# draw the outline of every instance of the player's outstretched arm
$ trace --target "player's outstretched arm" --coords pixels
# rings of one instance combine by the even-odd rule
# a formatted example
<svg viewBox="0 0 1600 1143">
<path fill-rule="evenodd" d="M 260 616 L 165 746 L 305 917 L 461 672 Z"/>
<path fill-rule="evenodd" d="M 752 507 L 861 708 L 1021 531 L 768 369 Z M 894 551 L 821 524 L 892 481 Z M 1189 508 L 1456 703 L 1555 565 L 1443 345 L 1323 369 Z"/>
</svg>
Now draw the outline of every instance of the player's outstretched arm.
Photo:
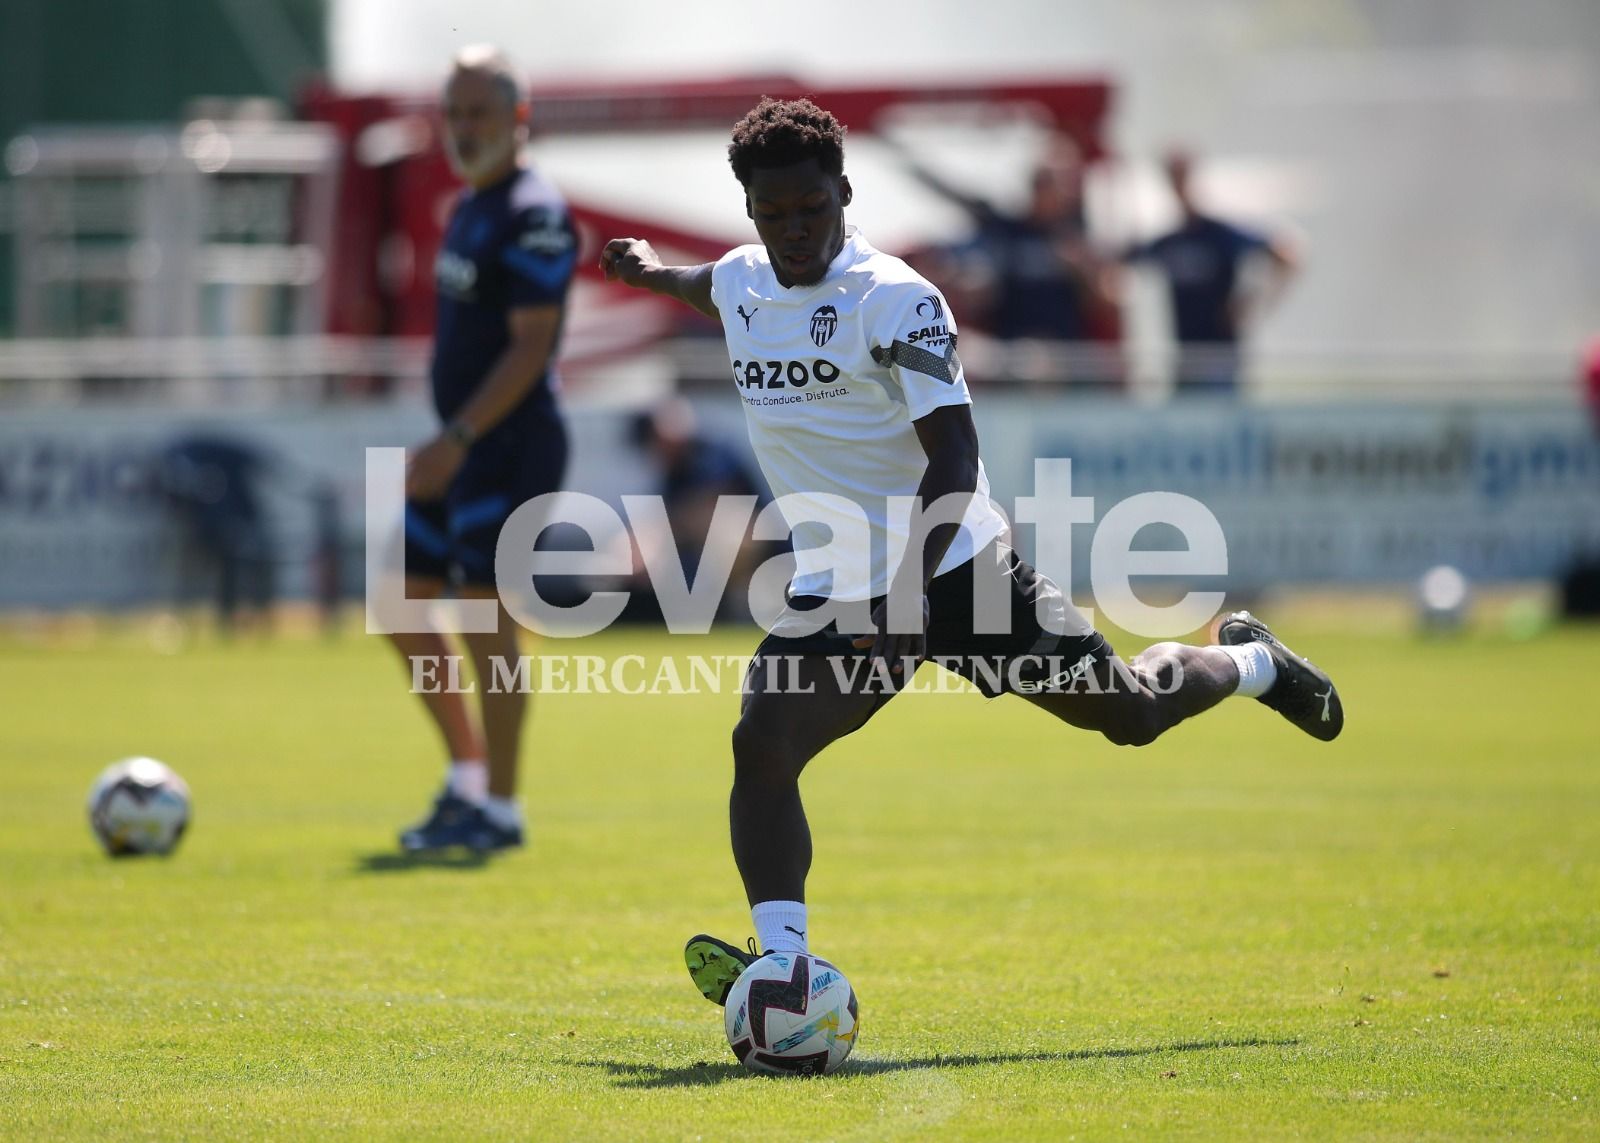
<svg viewBox="0 0 1600 1143">
<path fill-rule="evenodd" d="M 606 279 L 680 300 L 712 318 L 719 318 L 719 313 L 712 300 L 712 263 L 689 266 L 664 266 L 648 241 L 629 238 L 608 241 L 601 255 L 600 266 Z"/>
</svg>

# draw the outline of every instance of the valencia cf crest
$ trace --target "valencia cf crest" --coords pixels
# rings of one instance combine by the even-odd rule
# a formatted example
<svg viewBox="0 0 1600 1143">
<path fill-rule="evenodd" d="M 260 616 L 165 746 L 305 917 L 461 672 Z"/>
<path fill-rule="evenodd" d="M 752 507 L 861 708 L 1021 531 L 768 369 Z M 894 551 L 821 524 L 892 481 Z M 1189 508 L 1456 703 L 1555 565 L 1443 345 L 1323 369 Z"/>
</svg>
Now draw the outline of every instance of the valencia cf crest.
<svg viewBox="0 0 1600 1143">
<path fill-rule="evenodd" d="M 819 348 L 825 346 L 836 331 L 838 319 L 835 307 L 831 305 L 824 305 L 817 308 L 811 317 L 810 326 L 810 334 L 813 341 Z"/>
</svg>

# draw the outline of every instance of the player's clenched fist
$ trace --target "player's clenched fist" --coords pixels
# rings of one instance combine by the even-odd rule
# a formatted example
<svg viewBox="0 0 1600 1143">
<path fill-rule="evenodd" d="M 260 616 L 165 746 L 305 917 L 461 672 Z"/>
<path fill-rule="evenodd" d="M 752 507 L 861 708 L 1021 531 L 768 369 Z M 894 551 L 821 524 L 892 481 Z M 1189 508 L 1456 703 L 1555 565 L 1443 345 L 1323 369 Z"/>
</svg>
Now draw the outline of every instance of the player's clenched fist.
<svg viewBox="0 0 1600 1143">
<path fill-rule="evenodd" d="M 600 266 L 607 281 L 617 280 L 628 286 L 642 286 L 649 272 L 661 269 L 662 263 L 648 241 L 630 238 L 609 240 L 601 254 Z"/>
<path fill-rule="evenodd" d="M 599 263 L 605 279 L 681 300 L 714 320 L 719 316 L 711 297 L 713 263 L 688 266 L 665 266 L 648 241 L 632 238 L 610 240 L 602 250 Z"/>
</svg>

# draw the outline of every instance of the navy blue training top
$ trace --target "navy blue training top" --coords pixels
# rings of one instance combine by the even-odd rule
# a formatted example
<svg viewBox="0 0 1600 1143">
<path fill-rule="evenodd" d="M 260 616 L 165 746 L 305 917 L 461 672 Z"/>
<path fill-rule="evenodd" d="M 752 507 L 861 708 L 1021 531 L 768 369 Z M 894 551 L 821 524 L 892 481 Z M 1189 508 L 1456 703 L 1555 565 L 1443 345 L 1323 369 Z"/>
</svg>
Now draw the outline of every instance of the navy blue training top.
<svg viewBox="0 0 1600 1143">
<path fill-rule="evenodd" d="M 471 397 L 511 342 L 507 315 L 513 308 L 563 303 L 571 280 L 577 256 L 577 236 L 565 202 L 553 185 L 534 169 L 519 168 L 499 182 L 481 190 L 465 189 L 455 204 L 435 265 L 437 316 L 431 374 L 434 402 L 439 416 L 448 422 Z M 548 371 L 496 429 L 556 415 L 552 370 Z"/>
<path fill-rule="evenodd" d="M 1010 217 L 989 210 L 980 225 L 997 259 L 997 286 L 992 324 L 994 335 L 1003 339 L 1028 338 L 1079 340 L 1089 336 L 1079 272 L 1064 263 L 1055 248 L 1057 242 L 1073 232 L 1043 227 L 1026 218 Z"/>
<path fill-rule="evenodd" d="M 1236 288 L 1239 267 L 1245 257 L 1270 245 L 1265 235 L 1212 218 L 1196 215 L 1175 231 L 1131 248 L 1124 257 L 1129 261 L 1150 261 L 1160 266 L 1169 282 L 1175 335 L 1179 342 L 1235 342 L 1238 336 L 1230 306 Z"/>
</svg>

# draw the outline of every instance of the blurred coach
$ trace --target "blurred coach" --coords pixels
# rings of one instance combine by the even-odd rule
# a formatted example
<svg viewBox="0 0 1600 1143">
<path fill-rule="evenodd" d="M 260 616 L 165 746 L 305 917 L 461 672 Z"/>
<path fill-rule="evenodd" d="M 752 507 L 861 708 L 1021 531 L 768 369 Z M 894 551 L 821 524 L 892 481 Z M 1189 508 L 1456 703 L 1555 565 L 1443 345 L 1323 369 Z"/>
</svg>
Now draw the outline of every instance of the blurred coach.
<svg viewBox="0 0 1600 1143">
<path fill-rule="evenodd" d="M 494 49 L 477 47 L 458 54 L 442 96 L 445 142 L 452 166 L 466 184 L 453 210 L 435 267 L 437 298 L 436 342 L 431 367 L 432 394 L 442 429 L 408 458 L 404 534 L 407 595 L 432 599 L 450 588 L 461 596 L 494 598 L 495 549 L 501 527 L 515 508 L 533 497 L 559 490 L 567 460 L 567 436 L 556 397 L 555 357 L 578 245 L 566 204 L 553 185 L 521 159 L 530 111 L 507 59 Z M 446 784 L 427 818 L 401 835 L 402 849 L 416 851 L 463 847 L 483 853 L 522 845 L 524 829 L 516 796 L 520 734 L 528 697 L 512 688 L 493 694 L 487 685 L 492 658 L 517 656 L 517 625 L 501 606 L 498 632 L 464 636 L 479 679 L 476 713 L 458 692 L 419 695 L 442 737 L 448 761 Z M 450 654 L 444 634 L 430 631 L 390 636 L 404 657 Z"/>
</svg>

